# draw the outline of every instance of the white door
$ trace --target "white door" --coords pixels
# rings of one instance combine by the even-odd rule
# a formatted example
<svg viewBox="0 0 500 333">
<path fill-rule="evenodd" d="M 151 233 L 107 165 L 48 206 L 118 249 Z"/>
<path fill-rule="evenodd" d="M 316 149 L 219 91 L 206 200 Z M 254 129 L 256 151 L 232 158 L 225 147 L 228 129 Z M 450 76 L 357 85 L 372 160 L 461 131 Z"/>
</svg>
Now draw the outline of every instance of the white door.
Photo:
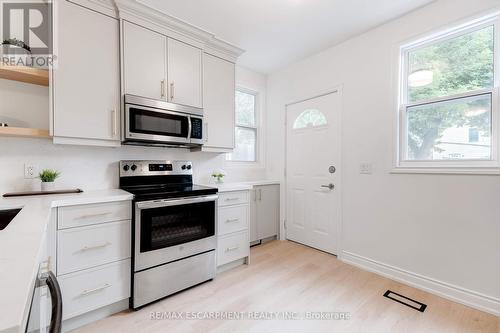
<svg viewBox="0 0 500 333">
<path fill-rule="evenodd" d="M 227 149 L 230 150 L 234 148 L 235 104 L 235 64 L 217 57 L 208 54 L 204 54 L 203 59 L 203 78 L 204 82 L 203 89 L 203 97 L 205 129 L 204 135 L 206 142 L 204 146 L 206 147 Z"/>
<path fill-rule="evenodd" d="M 153 99 L 166 100 L 166 37 L 160 34 L 132 23 L 124 21 L 123 26 L 123 66 L 124 70 L 123 75 L 125 93 Z"/>
<path fill-rule="evenodd" d="M 168 41 L 168 64 L 167 68 L 168 72 L 168 100 L 174 103 L 197 107 L 202 107 L 202 50 L 179 41 L 169 38 Z"/>
<path fill-rule="evenodd" d="M 58 66 L 54 70 L 54 137 L 62 137 L 119 141 L 120 97 L 119 76 L 119 22 L 115 19 L 63 0 L 59 5 L 58 54 Z"/>
<path fill-rule="evenodd" d="M 337 91 L 329 94 L 286 106 L 287 120 L 286 131 L 287 135 L 286 152 L 286 179 L 287 183 L 286 194 L 286 235 L 288 239 L 331 253 L 336 254 L 337 250 L 337 228 L 340 222 L 340 191 L 339 187 L 340 147 L 340 95 Z"/>
</svg>

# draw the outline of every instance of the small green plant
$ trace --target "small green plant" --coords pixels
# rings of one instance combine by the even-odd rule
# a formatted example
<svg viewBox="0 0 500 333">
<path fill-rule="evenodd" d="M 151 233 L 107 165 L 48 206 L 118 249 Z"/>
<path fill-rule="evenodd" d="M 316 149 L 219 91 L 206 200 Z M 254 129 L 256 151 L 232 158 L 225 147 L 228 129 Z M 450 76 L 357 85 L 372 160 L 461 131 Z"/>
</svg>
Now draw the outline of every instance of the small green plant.
<svg viewBox="0 0 500 333">
<path fill-rule="evenodd" d="M 54 182 L 56 178 L 57 178 L 60 176 L 60 172 L 54 170 L 48 169 L 43 169 L 39 174 L 39 178 L 40 178 L 42 182 Z"/>
<path fill-rule="evenodd" d="M 7 39 L 3 41 L 2 45 L 9 45 L 16 46 L 22 48 L 31 53 L 31 48 L 24 42 L 15 38 L 10 38 L 12 39 Z"/>
<path fill-rule="evenodd" d="M 223 171 L 215 171 L 212 173 L 212 177 L 216 179 L 216 181 L 220 183 L 223 179 L 225 175 Z"/>
</svg>

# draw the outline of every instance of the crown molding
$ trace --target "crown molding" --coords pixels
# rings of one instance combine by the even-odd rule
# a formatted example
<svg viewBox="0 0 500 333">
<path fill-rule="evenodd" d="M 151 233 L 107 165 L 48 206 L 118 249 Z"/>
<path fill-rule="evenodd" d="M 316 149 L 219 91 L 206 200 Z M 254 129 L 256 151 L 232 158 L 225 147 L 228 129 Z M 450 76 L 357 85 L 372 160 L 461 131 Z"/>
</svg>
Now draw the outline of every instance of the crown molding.
<svg viewBox="0 0 500 333">
<path fill-rule="evenodd" d="M 213 34 L 186 22 L 157 10 L 144 4 L 139 0 L 114 0 L 118 16 L 118 18 L 143 26 L 171 37 L 197 46 L 204 50 L 204 51 L 234 62 L 240 55 L 244 53 L 244 50 L 238 47 L 218 38 Z M 91 0 L 101 2 L 104 0 Z"/>
</svg>

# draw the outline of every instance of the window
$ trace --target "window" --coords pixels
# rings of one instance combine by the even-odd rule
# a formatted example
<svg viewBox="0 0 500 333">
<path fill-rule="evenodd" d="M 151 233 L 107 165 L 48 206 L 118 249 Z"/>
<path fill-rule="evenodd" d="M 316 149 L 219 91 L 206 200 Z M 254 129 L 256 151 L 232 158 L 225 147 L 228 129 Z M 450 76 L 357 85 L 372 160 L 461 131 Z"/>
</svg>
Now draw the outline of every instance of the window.
<svg viewBox="0 0 500 333">
<path fill-rule="evenodd" d="M 327 124 L 327 120 L 324 114 L 318 110 L 314 110 L 306 110 L 301 113 L 294 122 L 293 129 L 300 129 L 305 128 L 310 126 L 314 127 L 319 126 L 323 126 Z"/>
<path fill-rule="evenodd" d="M 257 94 L 246 91 L 237 90 L 235 94 L 235 117 L 236 121 L 235 132 L 235 147 L 232 153 L 226 154 L 226 159 L 232 161 L 254 162 L 257 161 L 257 110 Z"/>
<path fill-rule="evenodd" d="M 479 23 L 472 24 L 401 47 L 401 81 L 399 117 L 400 125 L 398 160 L 398 167 L 457 167 L 500 166 L 498 159 L 498 127 L 496 123 L 498 110 L 496 64 L 499 55 L 495 54 L 498 20 L 490 18 Z"/>
</svg>

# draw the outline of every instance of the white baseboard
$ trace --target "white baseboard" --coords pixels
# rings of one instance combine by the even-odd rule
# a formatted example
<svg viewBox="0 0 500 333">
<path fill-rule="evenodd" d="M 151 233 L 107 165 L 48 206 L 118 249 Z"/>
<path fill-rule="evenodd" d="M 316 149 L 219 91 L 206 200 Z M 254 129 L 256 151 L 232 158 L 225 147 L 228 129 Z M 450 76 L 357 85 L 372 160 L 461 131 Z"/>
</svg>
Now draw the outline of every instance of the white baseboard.
<svg viewBox="0 0 500 333">
<path fill-rule="evenodd" d="M 437 295 L 445 298 L 500 317 L 500 299 L 492 297 L 457 286 L 414 273 L 349 252 L 343 250 L 341 260 L 346 263 L 378 274 L 388 278 Z"/>
</svg>

